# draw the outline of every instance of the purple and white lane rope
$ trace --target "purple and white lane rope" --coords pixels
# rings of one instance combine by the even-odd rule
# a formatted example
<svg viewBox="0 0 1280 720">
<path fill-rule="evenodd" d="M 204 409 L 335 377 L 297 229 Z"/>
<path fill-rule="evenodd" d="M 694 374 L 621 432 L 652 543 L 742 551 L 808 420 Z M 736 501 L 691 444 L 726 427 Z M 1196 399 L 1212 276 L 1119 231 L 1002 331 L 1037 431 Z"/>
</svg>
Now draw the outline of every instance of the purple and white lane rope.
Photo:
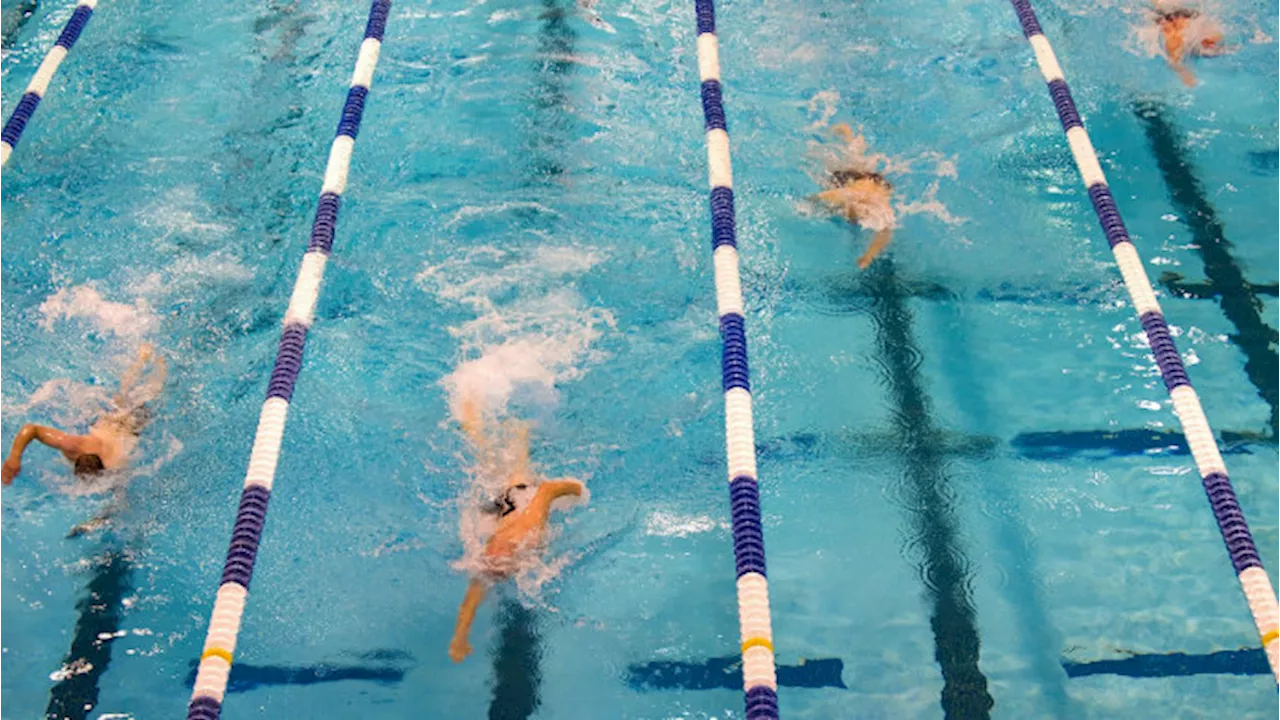
<svg viewBox="0 0 1280 720">
<path fill-rule="evenodd" d="M 722 93 L 713 0 L 696 0 L 697 48 L 708 155 L 713 256 L 720 333 L 722 337 L 722 384 L 725 396 L 726 447 L 736 569 L 743 677 L 747 720 L 778 719 L 777 685 L 765 560 L 765 549 L 757 479 L 752 407 L 737 246 L 731 162 Z"/>
<path fill-rule="evenodd" d="M 390 0 L 373 0 L 353 76 L 329 156 L 309 244 L 300 268 L 284 321 L 278 351 L 256 432 L 240 503 L 188 710 L 188 720 L 216 720 L 220 715 L 252 573 L 264 525 L 292 392 L 301 367 L 306 336 L 311 322 L 326 264 L 333 243 L 341 196 L 345 189 L 354 145 L 377 62 L 391 4 Z"/>
<path fill-rule="evenodd" d="M 97 0 L 80 0 L 54 45 L 46 55 L 21 98 L 0 132 L 0 167 L 7 163 L 25 128 L 48 89 L 50 81 L 78 38 L 92 16 Z"/>
<path fill-rule="evenodd" d="M 1088 194 L 1112 250 L 1174 406 L 1233 565 L 1246 598 L 1273 673 L 1280 680 L 1279 642 L 1280 616 L 1276 594 L 1265 571 L 1198 397 L 1193 389 L 1143 265 L 1129 237 L 1094 150 L 1064 78 L 1064 74 L 1028 0 L 1010 0 L 1033 49 Z"/>
</svg>

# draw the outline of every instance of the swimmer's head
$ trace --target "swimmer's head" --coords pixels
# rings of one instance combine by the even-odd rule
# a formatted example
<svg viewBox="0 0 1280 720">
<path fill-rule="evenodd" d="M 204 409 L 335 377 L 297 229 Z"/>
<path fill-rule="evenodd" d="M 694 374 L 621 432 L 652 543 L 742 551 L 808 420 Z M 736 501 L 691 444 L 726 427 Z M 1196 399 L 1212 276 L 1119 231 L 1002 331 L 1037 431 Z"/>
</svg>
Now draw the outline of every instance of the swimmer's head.
<svg viewBox="0 0 1280 720">
<path fill-rule="evenodd" d="M 514 509 L 523 508 L 533 497 L 537 491 L 537 487 L 535 483 L 522 480 L 509 486 L 504 494 L 504 500 Z"/>
<path fill-rule="evenodd" d="M 105 466 L 100 456 L 90 453 L 85 453 L 78 456 L 74 462 L 74 472 L 76 475 L 87 476 L 95 475 L 104 471 Z"/>
</svg>

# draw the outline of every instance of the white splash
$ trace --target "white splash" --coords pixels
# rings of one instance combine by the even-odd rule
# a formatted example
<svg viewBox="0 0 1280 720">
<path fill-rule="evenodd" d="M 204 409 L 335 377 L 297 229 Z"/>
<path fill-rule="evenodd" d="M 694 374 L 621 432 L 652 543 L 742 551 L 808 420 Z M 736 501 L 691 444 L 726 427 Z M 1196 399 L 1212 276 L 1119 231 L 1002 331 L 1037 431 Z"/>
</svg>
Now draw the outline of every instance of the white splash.
<svg viewBox="0 0 1280 720">
<path fill-rule="evenodd" d="M 686 537 L 690 535 L 704 533 L 714 530 L 718 527 L 727 528 L 728 524 L 717 524 L 711 517 L 704 515 L 696 515 L 688 516 L 660 510 L 652 513 L 646 518 L 645 531 L 647 535 L 663 537 Z"/>
<path fill-rule="evenodd" d="M 198 189 L 192 186 L 173 189 L 139 213 L 139 224 L 145 227 L 161 230 L 161 240 L 176 235 L 189 237 L 205 235 L 223 236 L 232 232 L 233 228 L 222 223 L 205 221 L 201 218 L 214 215 L 209 206 L 199 198 Z"/>
<path fill-rule="evenodd" d="M 224 254 L 211 254 L 199 256 L 187 255 L 180 258 L 162 271 L 149 273 L 128 284 L 130 292 L 138 296 L 153 299 L 168 298 L 210 285 L 243 284 L 254 278 L 254 272 L 240 263 L 237 259 Z"/>
<path fill-rule="evenodd" d="M 108 301 L 91 285 L 86 284 L 62 289 L 50 296 L 40 305 L 39 310 L 43 318 L 40 324 L 45 330 L 52 331 L 57 320 L 87 319 L 99 332 L 107 332 L 124 339 L 139 339 L 153 332 L 159 326 L 159 319 L 146 300 L 140 298 L 130 304 Z"/>
<path fill-rule="evenodd" d="M 442 381 L 449 393 L 453 415 L 458 416 L 460 398 L 467 396 L 481 398 L 483 407 L 500 415 L 513 398 L 543 406 L 554 404 L 557 384 L 581 376 L 583 363 L 603 357 L 591 347 L 616 322 L 609 311 L 590 307 L 572 285 L 572 276 L 586 272 L 604 260 L 604 255 L 592 249 L 557 246 L 541 246 L 524 255 L 491 247 L 474 248 L 462 258 L 426 267 L 415 279 L 441 299 L 469 306 L 478 316 L 448 331 L 460 341 L 464 361 Z M 519 292 L 512 300 L 500 302 L 513 292 Z"/>
</svg>

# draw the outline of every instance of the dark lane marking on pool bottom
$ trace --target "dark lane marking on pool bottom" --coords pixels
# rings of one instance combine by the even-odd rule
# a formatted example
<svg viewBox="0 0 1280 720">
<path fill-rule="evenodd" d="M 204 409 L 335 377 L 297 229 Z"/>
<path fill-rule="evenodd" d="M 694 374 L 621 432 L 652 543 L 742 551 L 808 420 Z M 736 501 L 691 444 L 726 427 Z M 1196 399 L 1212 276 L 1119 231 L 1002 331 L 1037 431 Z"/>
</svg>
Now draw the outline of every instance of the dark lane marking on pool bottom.
<svg viewBox="0 0 1280 720">
<path fill-rule="evenodd" d="M 1100 286 L 1096 283 L 1067 284 L 1052 288 L 1041 285 L 1021 286 L 1006 282 L 994 286 L 958 290 L 940 281 L 924 278 L 901 278 L 899 292 L 903 297 L 938 302 L 973 302 L 1038 306 L 1100 306 L 1112 307 L 1117 299 L 1126 296 L 1123 284 L 1118 280 Z M 835 275 L 814 281 L 802 278 L 790 278 L 783 281 L 783 288 L 789 296 L 810 299 L 808 303 L 811 307 L 819 303 L 838 310 L 866 312 L 870 309 L 873 296 L 865 283 L 842 275 Z"/>
<path fill-rule="evenodd" d="M 1063 459 L 1076 456 L 1111 457 L 1142 455 L 1190 455 L 1182 432 L 1144 429 L 1123 429 L 1118 430 L 1029 432 L 1017 434 L 1010 443 L 1020 456 L 1030 459 L 1043 460 Z M 1253 447 L 1275 447 L 1275 440 L 1271 436 L 1258 433 L 1223 431 L 1218 436 L 1220 449 L 1223 455 L 1252 454 Z"/>
<path fill-rule="evenodd" d="M 1178 295 L 1184 299 L 1217 299 L 1220 293 L 1212 283 L 1187 283 L 1181 274 L 1167 271 L 1162 273 L 1159 281 L 1162 286 L 1172 294 Z M 1277 297 L 1280 293 L 1280 284 L 1260 284 L 1248 283 L 1248 288 L 1253 294 L 1258 296 Z"/>
<path fill-rule="evenodd" d="M 1280 341 L 1277 330 L 1266 325 L 1261 318 L 1264 308 L 1231 252 L 1232 244 L 1226 239 L 1224 229 L 1200 182 L 1193 173 L 1193 166 L 1171 123 L 1167 120 L 1164 105 L 1151 100 L 1134 102 L 1133 112 L 1144 129 L 1173 204 L 1191 233 L 1194 245 L 1202 260 L 1204 273 L 1224 314 L 1237 331 L 1229 338 L 1245 354 L 1245 374 L 1271 410 L 1269 424 L 1273 436 L 1277 433 L 1280 416 L 1280 358 L 1277 354 L 1277 346 Z"/>
<path fill-rule="evenodd" d="M 494 684 L 493 694 L 488 713 L 489 720 L 528 720 L 540 706 L 540 666 L 541 648 L 534 613 L 522 605 L 518 599 L 503 598 L 499 616 L 501 628 L 499 642 L 493 657 Z"/>
<path fill-rule="evenodd" d="M 1272 149 L 1273 150 L 1255 151 L 1251 151 L 1247 153 L 1248 160 L 1252 170 L 1255 174 L 1267 176 L 1275 176 L 1280 170 L 1280 150 Z"/>
<path fill-rule="evenodd" d="M 31 18 L 38 7 L 38 3 L 34 0 L 20 0 L 13 5 L 5 8 L 0 12 L 0 47 L 7 49 L 12 47 L 18 34 Z"/>
<path fill-rule="evenodd" d="M 1221 651 L 1205 654 L 1189 654 L 1178 652 L 1162 654 L 1135 654 L 1125 658 L 1079 662 L 1063 660 L 1062 665 L 1068 676 L 1073 678 L 1104 674 L 1140 678 L 1178 677 L 1205 674 L 1269 675 L 1271 671 L 1264 652 L 1260 647 L 1230 651 Z"/>
<path fill-rule="evenodd" d="M 832 455 L 856 459 L 867 459 L 878 456 L 896 456 L 900 449 L 897 435 L 889 432 L 869 432 L 840 430 L 832 432 L 805 431 L 763 439 L 757 442 L 758 457 L 776 461 L 804 457 L 818 458 Z M 999 438 L 987 435 L 937 431 L 938 452 L 944 456 L 983 460 L 992 458 L 1002 442 Z M 707 463 L 713 463 L 718 460 L 709 456 Z"/>
<path fill-rule="evenodd" d="M 904 502 L 915 524 L 909 544 L 924 550 L 919 569 L 933 608 L 931 623 L 935 641 L 935 655 L 944 680 L 941 699 L 944 716 L 950 720 L 988 719 L 994 702 L 979 664 L 980 639 L 976 624 L 976 613 L 969 589 L 971 571 L 961 545 L 953 504 L 953 494 L 945 469 L 942 436 L 931 418 L 930 403 L 919 376 L 922 355 L 916 345 L 912 329 L 913 318 L 896 275 L 891 256 L 876 261 L 864 274 L 864 282 L 873 299 L 871 315 L 875 325 L 879 357 L 892 399 L 892 419 L 905 465 Z"/>
<path fill-rule="evenodd" d="M 396 666 L 358 665 L 344 665 L 325 663 L 303 666 L 256 665 L 237 662 L 231 669 L 227 692 L 244 692 L 267 686 L 294 685 L 303 686 L 351 680 L 371 681 L 382 684 L 395 684 L 403 680 L 407 670 Z M 193 659 L 190 663 L 191 668 L 186 680 L 187 687 L 194 687 L 199 661 Z"/>
<path fill-rule="evenodd" d="M 99 680 L 110 665 L 112 643 L 119 628 L 124 597 L 131 589 L 133 567 L 125 553 L 117 549 L 111 549 L 95 560 L 92 578 L 86 588 L 85 594 L 76 604 L 79 615 L 75 627 L 71 645 L 59 674 L 60 678 L 51 689 L 45 717 L 49 720 L 83 720 L 98 703 Z"/>
<path fill-rule="evenodd" d="M 660 661 L 628 665 L 628 686 L 637 691 L 674 689 L 691 690 L 724 689 L 741 691 L 742 685 L 741 662 L 740 655 L 709 659 L 699 663 L 671 661 Z M 836 658 L 803 660 L 795 666 L 777 665 L 777 680 L 779 686 L 803 688 L 827 688 L 848 689 L 842 680 L 843 660 Z"/>
</svg>

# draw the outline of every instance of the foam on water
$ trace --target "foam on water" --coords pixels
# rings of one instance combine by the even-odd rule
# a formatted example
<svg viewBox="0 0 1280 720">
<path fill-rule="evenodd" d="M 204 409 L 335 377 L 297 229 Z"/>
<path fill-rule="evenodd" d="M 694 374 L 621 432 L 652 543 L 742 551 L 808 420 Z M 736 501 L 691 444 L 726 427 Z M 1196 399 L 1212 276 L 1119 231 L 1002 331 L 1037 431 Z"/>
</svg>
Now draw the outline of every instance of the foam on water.
<svg viewBox="0 0 1280 720">
<path fill-rule="evenodd" d="M 606 329 L 616 325 L 609 311 L 591 307 L 571 285 L 573 276 L 583 274 L 603 261 L 603 254 L 588 248 L 541 246 L 526 254 L 486 246 L 471 250 L 466 256 L 426 267 L 417 277 L 418 283 L 441 299 L 467 306 L 477 313 L 475 318 L 448 329 L 459 341 L 463 360 L 442 382 L 449 393 L 452 415 L 458 419 L 462 398 L 476 397 L 487 412 L 503 415 L 513 399 L 545 410 L 556 402 L 556 385 L 580 376 L 582 363 L 601 360 L 603 355 L 592 347 Z"/>
<path fill-rule="evenodd" d="M 729 525 L 725 523 L 718 523 L 708 515 L 685 515 L 663 510 L 657 510 L 648 515 L 645 521 L 645 533 L 652 536 L 667 537 L 686 537 L 690 535 L 709 532 L 717 528 L 728 529 Z"/>
<path fill-rule="evenodd" d="M 61 289 L 46 299 L 38 308 L 42 316 L 41 327 L 52 332 L 58 320 L 87 320 L 99 333 L 108 333 L 119 338 L 135 340 L 144 337 L 154 331 L 159 325 L 159 319 L 147 301 L 140 298 L 129 304 L 106 300 L 91 283 Z"/>
</svg>

